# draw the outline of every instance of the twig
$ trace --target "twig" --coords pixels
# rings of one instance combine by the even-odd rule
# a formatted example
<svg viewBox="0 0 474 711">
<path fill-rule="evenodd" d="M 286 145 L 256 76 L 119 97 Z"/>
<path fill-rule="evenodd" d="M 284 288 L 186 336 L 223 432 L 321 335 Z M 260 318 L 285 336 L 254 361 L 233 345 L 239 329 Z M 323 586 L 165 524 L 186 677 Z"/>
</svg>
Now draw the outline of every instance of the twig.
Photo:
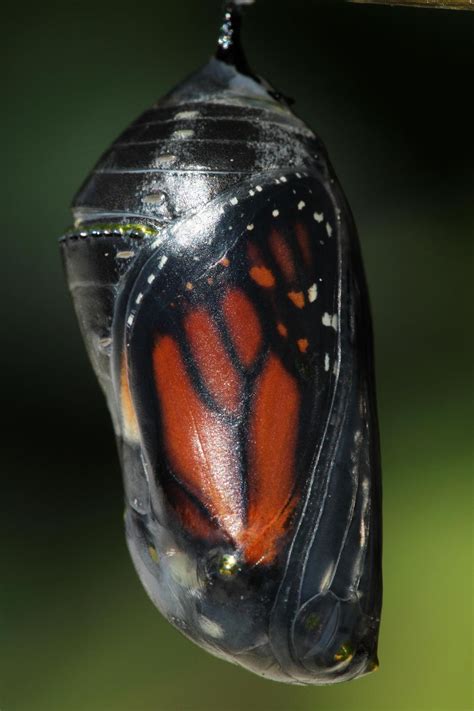
<svg viewBox="0 0 474 711">
<path fill-rule="evenodd" d="M 469 10 L 474 11 L 474 0 L 347 0 L 350 2 L 361 4 L 378 4 L 396 6 L 431 8 L 459 10 Z"/>
</svg>

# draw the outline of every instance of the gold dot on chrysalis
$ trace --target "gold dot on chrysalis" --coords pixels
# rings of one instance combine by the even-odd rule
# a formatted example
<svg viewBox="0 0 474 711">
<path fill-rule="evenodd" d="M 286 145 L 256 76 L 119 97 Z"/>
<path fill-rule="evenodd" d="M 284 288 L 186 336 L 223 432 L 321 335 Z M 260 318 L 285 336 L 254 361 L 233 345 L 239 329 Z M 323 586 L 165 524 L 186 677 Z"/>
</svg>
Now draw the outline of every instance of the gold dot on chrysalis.
<svg viewBox="0 0 474 711">
<path fill-rule="evenodd" d="M 148 545 L 148 552 L 151 559 L 156 563 L 158 562 L 159 558 L 156 548 L 154 546 L 150 545 L 149 547 Z"/>
<path fill-rule="evenodd" d="M 354 655 L 352 647 L 349 643 L 342 644 L 338 652 L 334 656 L 334 660 L 337 662 L 350 661 Z"/>
<path fill-rule="evenodd" d="M 379 667 L 379 663 L 377 658 L 372 660 L 371 661 L 368 666 L 368 672 L 373 672 L 378 671 Z"/>
<path fill-rule="evenodd" d="M 239 567 L 238 561 L 235 555 L 231 554 L 224 554 L 221 558 L 219 564 L 219 572 L 221 576 L 227 577 L 231 577 L 235 575 L 238 571 Z"/>
<path fill-rule="evenodd" d="M 305 624 L 307 629 L 311 631 L 316 629 L 319 626 L 320 622 L 320 618 L 317 614 L 313 612 L 314 613 L 310 613 L 306 619 Z"/>
</svg>

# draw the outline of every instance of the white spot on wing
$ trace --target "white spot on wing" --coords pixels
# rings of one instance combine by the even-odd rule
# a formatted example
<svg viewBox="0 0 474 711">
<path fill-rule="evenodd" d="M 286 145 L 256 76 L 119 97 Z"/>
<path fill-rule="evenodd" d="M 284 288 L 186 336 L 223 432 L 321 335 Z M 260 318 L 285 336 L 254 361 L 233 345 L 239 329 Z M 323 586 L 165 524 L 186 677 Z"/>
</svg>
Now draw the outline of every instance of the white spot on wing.
<svg viewBox="0 0 474 711">
<path fill-rule="evenodd" d="M 301 210 L 306 206 L 306 204 L 302 199 L 298 204 L 298 210 L 302 211 Z"/>
<path fill-rule="evenodd" d="M 247 224 L 247 229 L 248 231 L 252 231 L 254 228 L 254 224 L 249 224 L 248 226 Z"/>
<path fill-rule="evenodd" d="M 278 209 L 274 209 L 272 213 L 273 217 L 278 217 L 279 215 L 280 214 Z"/>
<path fill-rule="evenodd" d="M 143 298 L 143 293 L 139 293 L 136 299 L 136 304 L 140 304 Z"/>
<path fill-rule="evenodd" d="M 326 372 L 329 371 L 330 365 L 330 361 L 329 356 L 326 352 L 325 357 L 324 364 L 324 368 Z"/>
<path fill-rule="evenodd" d="M 262 192 L 263 188 L 259 185 L 258 186 L 257 184 L 256 189 L 258 192 Z"/>
<path fill-rule="evenodd" d="M 308 299 L 310 303 L 314 302 L 316 300 L 317 296 L 317 284 L 313 283 L 311 287 L 308 290 Z"/>
<path fill-rule="evenodd" d="M 156 278 L 154 274 L 150 274 L 147 280 L 149 284 L 153 283 L 153 282 L 155 279 Z"/>
<path fill-rule="evenodd" d="M 163 255 L 160 260 L 158 266 L 159 270 L 160 268 L 161 270 L 168 260 L 168 257 L 165 255 Z"/>
<path fill-rule="evenodd" d="M 235 205 L 239 204 L 238 203 L 238 199 L 236 197 L 232 197 L 230 200 L 230 204 Z"/>
<path fill-rule="evenodd" d="M 325 326 L 334 328 L 337 332 L 338 320 L 337 314 L 331 315 L 329 313 L 325 312 L 322 317 L 322 322 Z"/>
<path fill-rule="evenodd" d="M 324 218 L 324 214 L 322 213 L 314 212 L 313 216 L 315 221 L 319 223 L 321 223 L 322 222 Z"/>
<path fill-rule="evenodd" d="M 329 237 L 331 237 L 333 233 L 333 229 L 329 222 L 327 222 L 326 225 L 326 230 Z"/>
</svg>

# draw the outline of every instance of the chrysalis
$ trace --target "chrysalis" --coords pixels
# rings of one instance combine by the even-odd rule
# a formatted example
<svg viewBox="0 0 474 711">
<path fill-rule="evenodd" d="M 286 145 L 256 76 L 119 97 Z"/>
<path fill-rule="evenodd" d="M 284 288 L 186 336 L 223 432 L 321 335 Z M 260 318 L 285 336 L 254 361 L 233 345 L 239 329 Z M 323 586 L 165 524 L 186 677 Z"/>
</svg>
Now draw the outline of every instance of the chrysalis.
<svg viewBox="0 0 474 711">
<path fill-rule="evenodd" d="M 239 43 L 240 11 L 233 3 L 226 10 L 215 57 L 134 122 L 105 153 L 73 201 L 74 227 L 61 241 L 68 282 L 86 347 L 111 411 L 117 437 L 125 485 L 127 541 L 135 567 L 149 596 L 168 620 L 205 650 L 269 678 L 289 683 L 324 684 L 352 679 L 375 669 L 381 601 L 381 527 L 380 466 L 369 307 L 357 236 L 350 212 L 320 140 L 290 109 L 286 100 L 249 69 Z"/>
</svg>

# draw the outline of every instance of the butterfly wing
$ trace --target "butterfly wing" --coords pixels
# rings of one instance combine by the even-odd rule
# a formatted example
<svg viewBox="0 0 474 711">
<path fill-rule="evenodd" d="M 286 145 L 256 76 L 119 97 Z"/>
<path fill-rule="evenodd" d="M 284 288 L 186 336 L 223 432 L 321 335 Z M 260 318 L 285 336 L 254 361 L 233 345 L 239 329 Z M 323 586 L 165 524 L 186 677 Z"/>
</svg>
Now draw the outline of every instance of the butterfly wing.
<svg viewBox="0 0 474 711">
<path fill-rule="evenodd" d="M 186 587 L 200 596 L 200 613 L 219 626 L 219 654 L 234 654 L 258 647 L 262 658 L 274 655 L 285 672 L 297 678 L 314 677 L 323 666 L 322 675 L 352 673 L 354 652 L 343 654 L 340 648 L 359 649 L 359 661 L 373 656 L 356 624 L 365 618 L 360 604 L 376 609 L 378 597 L 367 598 L 375 583 L 364 578 L 377 534 L 376 507 L 378 468 L 371 365 L 370 324 L 356 237 L 342 199 L 323 180 L 303 173 L 272 176 L 247 184 L 206 206 L 200 214 L 179 222 L 150 251 L 123 292 L 115 323 L 115 381 L 131 449 L 139 452 L 150 494 L 146 514 L 132 504 L 134 521 L 140 516 L 140 526 L 128 526 L 134 550 L 137 529 L 147 542 L 145 553 L 135 552 L 135 559 L 146 556 L 151 542 L 160 555 L 166 556 L 166 546 L 185 552 L 188 561 Z M 181 581 L 172 574 L 158 585 L 147 580 L 156 601 L 168 617 L 186 617 L 187 633 L 205 644 L 214 643 L 199 627 L 193 602 L 180 600 L 178 616 L 175 600 L 184 597 Z M 209 566 L 201 573 L 202 560 L 214 561 L 222 578 L 228 559 L 234 559 L 238 582 L 225 588 L 225 606 Z M 248 606 L 251 625 L 236 633 L 239 602 Z M 363 603 L 356 601 L 365 584 Z"/>
</svg>

